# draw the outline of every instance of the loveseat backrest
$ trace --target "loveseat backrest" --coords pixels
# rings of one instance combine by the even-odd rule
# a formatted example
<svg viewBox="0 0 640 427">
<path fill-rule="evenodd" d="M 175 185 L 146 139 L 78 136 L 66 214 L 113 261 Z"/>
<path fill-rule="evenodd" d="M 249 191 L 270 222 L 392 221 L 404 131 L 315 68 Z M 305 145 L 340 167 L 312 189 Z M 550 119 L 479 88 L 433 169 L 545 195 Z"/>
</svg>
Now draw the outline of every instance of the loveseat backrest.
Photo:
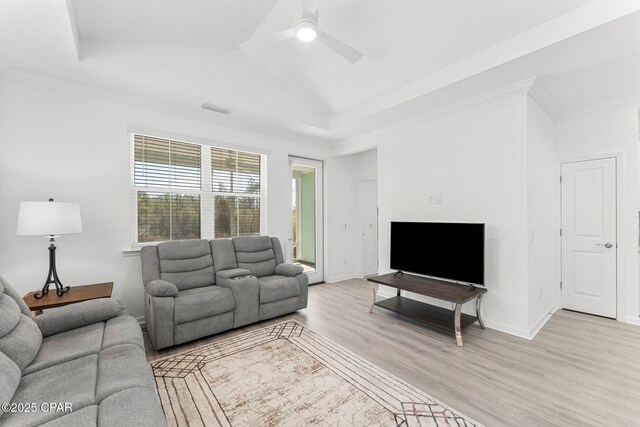
<svg viewBox="0 0 640 427">
<path fill-rule="evenodd" d="M 30 311 L 22 299 L 12 286 L 0 275 L 0 352 L 9 358 L 21 371 L 34 359 L 40 348 L 42 341 L 42 334 L 39 328 L 31 317 Z M 8 363 L 3 359 L 5 365 Z"/>
<path fill-rule="evenodd" d="M 180 290 L 209 286 L 215 284 L 215 276 L 211 248 L 208 240 L 202 239 L 180 240 L 160 243 L 156 246 L 148 246 L 144 248 L 142 254 L 143 280 L 145 284 L 152 280 L 159 279 L 166 280 L 174 284 Z"/>
<path fill-rule="evenodd" d="M 282 262 L 282 252 L 278 241 L 268 236 L 244 236 L 232 238 L 238 268 L 249 270 L 251 274 L 260 277 L 268 276 L 274 274 L 276 265 Z M 274 240 L 278 242 L 277 247 L 274 247 Z"/>
<path fill-rule="evenodd" d="M 215 239 L 210 241 L 211 248 L 214 261 L 214 268 L 216 272 L 238 268 L 238 267 L 234 245 L 231 239 Z"/>
</svg>

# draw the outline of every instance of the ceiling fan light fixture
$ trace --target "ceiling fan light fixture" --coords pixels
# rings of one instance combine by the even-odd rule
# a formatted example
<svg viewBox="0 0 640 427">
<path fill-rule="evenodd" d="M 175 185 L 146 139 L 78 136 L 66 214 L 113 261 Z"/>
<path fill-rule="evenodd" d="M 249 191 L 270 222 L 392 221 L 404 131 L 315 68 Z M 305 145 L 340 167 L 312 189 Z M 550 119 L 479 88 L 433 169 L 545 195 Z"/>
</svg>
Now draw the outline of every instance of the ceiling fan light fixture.
<svg viewBox="0 0 640 427">
<path fill-rule="evenodd" d="M 295 25 L 295 30 L 296 36 L 300 41 L 307 42 L 313 41 L 317 36 L 317 23 L 313 21 L 309 20 L 301 20 Z"/>
</svg>

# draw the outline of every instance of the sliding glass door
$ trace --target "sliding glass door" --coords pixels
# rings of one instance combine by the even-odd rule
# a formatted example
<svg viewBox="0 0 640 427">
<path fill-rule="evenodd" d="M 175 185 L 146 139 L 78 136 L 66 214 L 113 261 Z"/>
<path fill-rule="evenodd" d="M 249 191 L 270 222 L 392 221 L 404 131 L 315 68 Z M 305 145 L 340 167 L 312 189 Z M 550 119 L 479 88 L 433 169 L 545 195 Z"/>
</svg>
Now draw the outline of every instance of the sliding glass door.
<svg viewBox="0 0 640 427">
<path fill-rule="evenodd" d="M 292 214 L 287 252 L 288 261 L 297 264 L 302 265 L 309 276 L 309 283 L 318 283 L 324 281 L 323 270 L 323 197 L 322 161 L 290 157 L 291 173 Z"/>
</svg>

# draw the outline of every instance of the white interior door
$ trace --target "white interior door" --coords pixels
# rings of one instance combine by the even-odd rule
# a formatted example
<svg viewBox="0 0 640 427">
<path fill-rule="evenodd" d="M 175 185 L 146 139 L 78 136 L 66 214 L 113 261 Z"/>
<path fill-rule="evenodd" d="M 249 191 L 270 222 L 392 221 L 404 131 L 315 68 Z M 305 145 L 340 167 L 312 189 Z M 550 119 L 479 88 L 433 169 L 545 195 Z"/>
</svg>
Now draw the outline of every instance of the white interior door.
<svg viewBox="0 0 640 427">
<path fill-rule="evenodd" d="M 377 179 L 360 181 L 358 191 L 358 205 L 361 230 L 361 251 L 362 255 L 361 264 L 361 275 L 365 276 L 378 273 L 378 224 L 377 201 Z"/>
<path fill-rule="evenodd" d="M 309 284 L 324 282 L 324 278 L 323 209 L 323 165 L 321 161 L 292 157 L 290 156 L 292 192 L 292 219 L 290 223 L 289 243 L 286 252 L 288 262 L 292 262 L 303 266 L 305 272 L 309 277 Z"/>
<path fill-rule="evenodd" d="M 616 317 L 616 272 L 617 256 L 616 225 L 616 158 L 600 159 L 562 164 L 562 307 L 573 310 L 614 318 Z"/>
</svg>

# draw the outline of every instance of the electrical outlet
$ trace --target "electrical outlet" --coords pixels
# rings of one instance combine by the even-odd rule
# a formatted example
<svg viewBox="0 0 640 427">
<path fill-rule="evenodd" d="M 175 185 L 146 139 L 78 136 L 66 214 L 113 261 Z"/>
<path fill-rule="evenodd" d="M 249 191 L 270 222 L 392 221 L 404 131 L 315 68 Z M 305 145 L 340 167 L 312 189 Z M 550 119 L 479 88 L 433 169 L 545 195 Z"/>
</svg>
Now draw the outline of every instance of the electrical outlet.
<svg viewBox="0 0 640 427">
<path fill-rule="evenodd" d="M 343 259 L 344 264 L 348 264 L 348 258 L 346 257 L 344 257 L 344 261 Z"/>
<path fill-rule="evenodd" d="M 427 203 L 430 204 L 434 204 L 435 202 L 436 196 L 433 194 L 429 194 L 427 198 Z"/>
<path fill-rule="evenodd" d="M 438 204 L 442 204 L 443 202 L 443 194 L 441 193 L 435 195 L 435 203 Z"/>
</svg>

